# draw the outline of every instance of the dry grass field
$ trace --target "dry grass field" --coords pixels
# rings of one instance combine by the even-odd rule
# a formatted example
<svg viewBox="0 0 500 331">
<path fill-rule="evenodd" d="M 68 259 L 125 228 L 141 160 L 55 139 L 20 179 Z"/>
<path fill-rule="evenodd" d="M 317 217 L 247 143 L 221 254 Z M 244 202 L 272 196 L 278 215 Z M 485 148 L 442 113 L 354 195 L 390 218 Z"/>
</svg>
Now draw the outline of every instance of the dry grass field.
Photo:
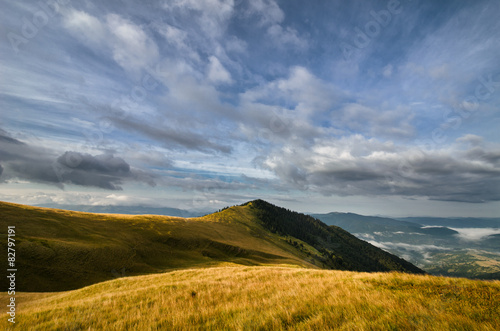
<svg viewBox="0 0 500 331">
<path fill-rule="evenodd" d="M 17 296 L 18 306 L 15 329 L 20 330 L 329 330 L 500 330 L 500 281 L 493 282 L 395 273 L 364 273 L 310 269 L 290 266 L 286 267 L 270 266 L 251 267 L 230 265 L 230 266 L 175 271 L 161 274 L 122 278 L 97 284 L 73 291 L 50 293 L 24 293 Z M 4 317 L 0 322 L 0 329 L 15 330 Z M 1 302 L 5 302 L 7 296 L 3 293 Z"/>
</svg>

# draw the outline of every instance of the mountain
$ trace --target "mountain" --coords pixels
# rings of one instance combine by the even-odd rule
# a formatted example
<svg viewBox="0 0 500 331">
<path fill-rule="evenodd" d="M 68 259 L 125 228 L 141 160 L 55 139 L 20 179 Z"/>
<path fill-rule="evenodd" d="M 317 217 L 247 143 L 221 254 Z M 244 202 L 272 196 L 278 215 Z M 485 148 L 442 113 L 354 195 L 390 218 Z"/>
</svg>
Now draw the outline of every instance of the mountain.
<svg viewBox="0 0 500 331">
<path fill-rule="evenodd" d="M 432 274 L 485 279 L 496 279 L 500 271 L 500 239 L 500 220 L 492 218 L 444 218 L 416 217 L 396 219 L 358 215 L 351 213 L 339 213 L 333 212 L 326 214 L 311 214 L 327 224 L 339 226 L 374 245 L 399 256 Z"/>
<path fill-rule="evenodd" d="M 352 213 L 343 213 L 333 212 L 326 214 L 311 214 L 311 216 L 319 219 L 329 225 L 334 225 L 342 228 L 352 233 L 362 233 L 389 232 L 396 233 L 400 232 L 425 234 L 437 236 L 445 236 L 458 234 L 458 232 L 445 227 L 426 227 L 419 223 L 382 217 L 368 216 L 360 215 Z"/>
<path fill-rule="evenodd" d="M 16 287 L 21 291 L 57 291 L 74 289 L 118 277 L 164 272 L 169 270 L 230 264 L 249 265 L 291 265 L 313 268 L 331 268 L 361 271 L 399 271 L 415 273 L 424 273 L 420 269 L 397 257 L 356 238 L 340 228 L 333 228 L 311 217 L 274 206 L 259 199 L 242 205 L 229 208 L 203 217 L 191 218 L 151 215 L 134 216 L 130 215 L 96 214 L 27 206 L 0 202 L 1 228 L 16 226 L 16 266 L 20 272 Z M 3 250 L 7 250 L 6 241 L 2 241 Z"/>
<path fill-rule="evenodd" d="M 76 205 L 54 204 L 45 204 L 36 206 L 73 211 L 78 211 L 90 213 L 102 213 L 119 214 L 142 215 L 146 214 L 151 215 L 165 215 L 183 217 L 197 217 L 208 214 L 207 212 L 194 212 L 176 208 L 164 207 L 134 206 L 125 206 L 103 205 Z"/>
<path fill-rule="evenodd" d="M 422 227 L 419 225 L 414 223 L 401 221 L 390 218 L 360 215 L 352 213 L 346 213 L 332 212 L 327 214 L 311 214 L 311 216 L 319 219 L 328 225 L 333 225 L 338 226 L 350 232 L 358 233 L 365 233 L 379 231 L 391 231 L 395 232 L 400 231 L 405 231 L 409 232 L 413 231 L 417 231 Z"/>
<path fill-rule="evenodd" d="M 289 236 L 303 241 L 320 251 L 324 257 L 321 261 L 324 267 L 329 267 L 333 269 L 365 271 L 398 271 L 418 273 L 422 273 L 422 271 L 406 261 L 373 246 L 364 241 L 357 238 L 348 232 L 336 226 L 329 226 L 311 216 L 291 211 L 268 203 L 262 200 L 256 200 L 248 204 L 251 209 L 255 210 L 258 217 L 271 232 L 284 236 Z"/>
</svg>

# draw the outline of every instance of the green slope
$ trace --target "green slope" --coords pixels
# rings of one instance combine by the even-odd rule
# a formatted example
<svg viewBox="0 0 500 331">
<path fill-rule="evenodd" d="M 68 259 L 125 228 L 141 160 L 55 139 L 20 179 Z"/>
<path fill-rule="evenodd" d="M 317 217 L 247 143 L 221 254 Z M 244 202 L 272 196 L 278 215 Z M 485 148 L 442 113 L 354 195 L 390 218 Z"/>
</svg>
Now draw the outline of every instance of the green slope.
<svg viewBox="0 0 500 331">
<path fill-rule="evenodd" d="M 305 255 L 260 226 L 246 208 L 237 207 L 200 218 L 185 219 L 176 217 L 145 215 L 140 216 L 95 214 L 34 207 L 0 202 L 0 229 L 7 230 L 7 226 L 12 225 L 16 226 L 16 253 L 18 273 L 17 287 L 21 291 L 55 291 L 73 289 L 117 277 L 160 272 L 173 269 L 201 266 L 209 266 L 227 262 L 248 265 L 279 264 L 290 264 L 302 266 L 312 266 L 304 261 Z M 2 249 L 6 252 L 6 240 L 1 240 Z"/>
<path fill-rule="evenodd" d="M 336 226 L 329 226 L 310 216 L 288 210 L 268 203 L 262 200 L 256 200 L 247 205 L 255 211 L 258 217 L 270 231 L 283 235 L 288 235 L 302 240 L 318 250 L 321 254 L 321 267 L 326 268 L 359 271 L 397 271 L 423 274 L 425 272 L 408 262 L 396 256 L 382 250 L 364 241 L 357 238 L 346 231 Z"/>
<path fill-rule="evenodd" d="M 395 270 L 413 272 L 422 272 L 408 263 L 359 240 L 339 229 L 330 229 L 318 221 L 301 225 L 309 228 L 309 236 L 303 236 L 290 230 L 295 228 L 296 218 L 289 218 L 287 231 L 269 231 L 269 208 L 278 208 L 261 201 L 254 201 L 245 205 L 233 207 L 204 217 L 187 219 L 177 217 L 144 215 L 140 216 L 96 214 L 32 207 L 8 203 L 0 203 L 0 229 L 6 230 L 9 225 L 16 225 L 17 290 L 22 291 L 58 291 L 78 288 L 117 277 L 161 272 L 176 269 L 219 265 L 228 263 L 246 265 L 294 265 L 303 267 L 332 268 L 366 271 L 382 271 Z M 6 240 L 1 240 L 2 248 L 6 251 Z"/>
</svg>

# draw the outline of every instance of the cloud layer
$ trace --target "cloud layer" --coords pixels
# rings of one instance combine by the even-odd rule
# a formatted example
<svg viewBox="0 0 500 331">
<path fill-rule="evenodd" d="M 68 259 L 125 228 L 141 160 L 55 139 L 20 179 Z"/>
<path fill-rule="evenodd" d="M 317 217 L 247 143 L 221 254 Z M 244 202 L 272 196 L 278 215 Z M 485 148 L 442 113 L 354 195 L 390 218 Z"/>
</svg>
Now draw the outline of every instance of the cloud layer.
<svg viewBox="0 0 500 331">
<path fill-rule="evenodd" d="M 145 182 L 151 186 L 155 185 L 153 177 L 139 170 L 134 170 L 121 158 L 108 154 L 94 156 L 77 152 L 66 152 L 56 158 L 53 151 L 34 146 L 30 146 L 16 139 L 1 134 L 0 139 L 0 159 L 4 162 L 0 179 L 19 179 L 56 185 L 62 188 L 64 184 L 70 184 L 82 186 L 88 186 L 111 190 L 122 190 L 121 184 L 128 180 Z"/>
<path fill-rule="evenodd" d="M 308 6 L 286 1 L 176 0 L 140 2 L 113 1 L 59 2 L 47 6 L 9 2 L 0 15 L 2 29 L 0 76 L 9 78 L 0 82 L 1 111 L 0 178 L 11 190 L 16 180 L 62 186 L 92 187 L 104 190 L 124 190 L 131 196 L 142 196 L 147 193 L 141 184 L 156 185 L 157 193 L 175 205 L 180 191 L 212 201 L 223 195 L 226 202 L 253 197 L 278 197 L 286 201 L 326 201 L 334 197 L 349 197 L 354 205 L 367 197 L 389 197 L 438 201 L 444 207 L 453 202 L 482 203 L 488 215 L 500 206 L 500 139 L 499 135 L 500 73 L 498 66 L 500 27 L 497 15 L 500 5 L 494 1 L 395 2 L 332 1 Z"/>
</svg>

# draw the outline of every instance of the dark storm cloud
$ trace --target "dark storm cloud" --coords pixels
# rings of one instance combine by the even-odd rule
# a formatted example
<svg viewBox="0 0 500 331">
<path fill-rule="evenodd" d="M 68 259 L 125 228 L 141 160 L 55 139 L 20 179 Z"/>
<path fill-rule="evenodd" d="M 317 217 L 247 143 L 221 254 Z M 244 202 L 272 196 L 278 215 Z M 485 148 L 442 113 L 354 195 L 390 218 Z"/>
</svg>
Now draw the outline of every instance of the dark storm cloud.
<svg viewBox="0 0 500 331">
<path fill-rule="evenodd" d="M 126 180 L 144 182 L 154 186 L 155 182 L 152 176 L 140 170 L 133 170 L 127 162 L 121 158 L 109 154 L 93 155 L 70 151 L 58 156 L 52 151 L 31 146 L 8 136 L 3 133 L 0 137 L 0 158 L 5 166 L 2 170 L 5 179 L 11 179 L 16 178 L 39 182 L 54 184 L 62 188 L 64 184 L 71 184 L 83 186 L 90 186 L 112 190 L 121 190 L 121 186 Z"/>
<path fill-rule="evenodd" d="M 122 174 L 130 173 L 130 167 L 123 159 L 104 154 L 103 155 L 93 156 L 89 154 L 83 154 L 75 152 L 66 152 L 58 158 L 57 162 L 64 166 L 78 170 L 89 172 L 94 172 L 106 174 L 115 174 L 124 173 Z"/>
</svg>

